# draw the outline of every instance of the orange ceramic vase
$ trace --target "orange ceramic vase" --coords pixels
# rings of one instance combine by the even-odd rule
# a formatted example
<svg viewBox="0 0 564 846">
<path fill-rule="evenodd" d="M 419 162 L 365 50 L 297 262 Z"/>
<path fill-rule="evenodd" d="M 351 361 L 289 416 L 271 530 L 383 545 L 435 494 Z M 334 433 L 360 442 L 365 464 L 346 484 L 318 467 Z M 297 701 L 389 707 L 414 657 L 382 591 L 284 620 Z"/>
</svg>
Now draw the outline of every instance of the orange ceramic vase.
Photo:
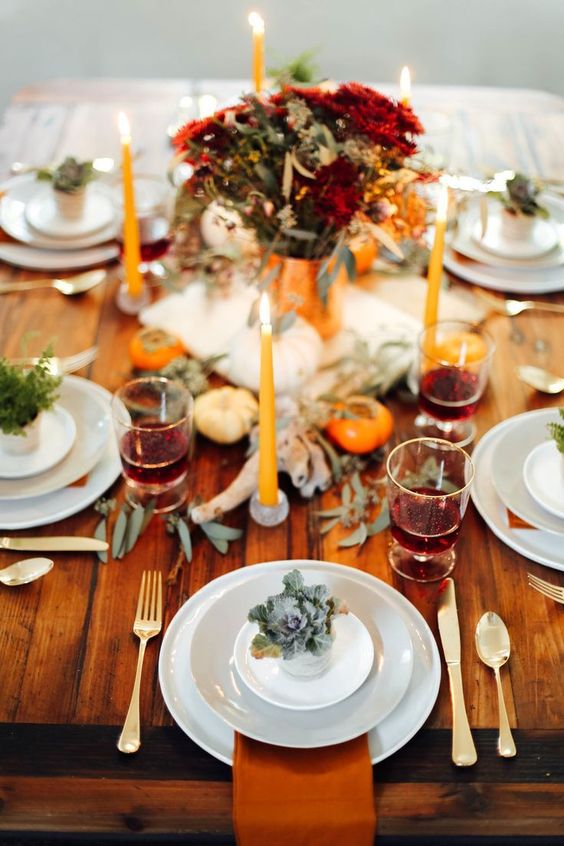
<svg viewBox="0 0 564 846">
<path fill-rule="evenodd" d="M 313 325 L 323 339 L 327 339 L 335 335 L 342 327 L 342 318 L 343 298 L 346 281 L 346 271 L 341 271 L 329 288 L 326 304 L 322 301 L 318 293 L 317 276 L 322 261 L 284 257 L 273 254 L 270 258 L 265 269 L 265 275 L 275 267 L 279 268 L 278 274 L 270 286 L 270 290 L 277 305 L 278 311 L 282 313 L 293 310 Z"/>
</svg>

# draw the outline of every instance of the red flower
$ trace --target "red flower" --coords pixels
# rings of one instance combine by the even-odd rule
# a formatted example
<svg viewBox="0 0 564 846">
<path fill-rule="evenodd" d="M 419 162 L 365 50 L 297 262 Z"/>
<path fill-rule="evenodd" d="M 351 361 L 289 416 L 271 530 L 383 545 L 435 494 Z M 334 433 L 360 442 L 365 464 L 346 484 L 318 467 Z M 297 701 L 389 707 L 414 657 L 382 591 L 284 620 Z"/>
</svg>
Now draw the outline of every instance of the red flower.
<svg viewBox="0 0 564 846">
<path fill-rule="evenodd" d="M 323 220 L 337 229 L 341 229 L 347 226 L 358 209 L 361 196 L 361 190 L 357 183 L 357 172 L 353 165 L 344 159 L 338 157 L 335 161 L 319 170 L 310 190 L 315 212 Z"/>
</svg>

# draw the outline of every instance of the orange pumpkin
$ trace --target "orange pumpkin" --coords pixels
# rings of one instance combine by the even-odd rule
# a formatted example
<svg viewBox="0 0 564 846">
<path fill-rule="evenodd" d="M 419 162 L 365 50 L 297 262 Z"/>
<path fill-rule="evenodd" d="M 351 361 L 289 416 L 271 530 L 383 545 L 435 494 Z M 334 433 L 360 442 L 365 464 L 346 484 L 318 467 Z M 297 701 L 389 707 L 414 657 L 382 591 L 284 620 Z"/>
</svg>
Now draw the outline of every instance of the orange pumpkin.
<svg viewBox="0 0 564 846">
<path fill-rule="evenodd" d="M 145 327 L 138 331 L 132 338 L 129 345 L 129 354 L 133 367 L 140 370 L 155 371 L 164 367 L 176 357 L 184 355 L 185 350 L 181 342 L 175 337 L 160 329 L 151 327 Z"/>
<path fill-rule="evenodd" d="M 374 399 L 363 396 L 351 396 L 344 404 L 334 407 L 341 413 L 330 419 L 325 428 L 326 432 L 332 441 L 344 450 L 351 453 L 360 454 L 368 453 L 384 445 L 389 439 L 393 431 L 393 416 L 386 406 Z M 351 416 L 343 416 L 342 411 Z"/>
</svg>

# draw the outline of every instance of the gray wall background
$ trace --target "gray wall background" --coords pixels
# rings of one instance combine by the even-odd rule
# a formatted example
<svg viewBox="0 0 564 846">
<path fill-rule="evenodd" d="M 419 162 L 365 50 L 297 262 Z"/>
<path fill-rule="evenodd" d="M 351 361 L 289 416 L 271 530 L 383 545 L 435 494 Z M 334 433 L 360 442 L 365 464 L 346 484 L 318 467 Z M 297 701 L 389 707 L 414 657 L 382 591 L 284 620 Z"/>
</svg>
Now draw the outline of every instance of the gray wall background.
<svg viewBox="0 0 564 846">
<path fill-rule="evenodd" d="M 396 81 L 403 63 L 412 67 L 416 83 L 497 85 L 536 88 L 564 94 L 564 2 L 560 0 L 255 0 L 194 0 L 0 0 L 0 109 L 4 109 L 11 95 L 26 84 L 58 77 L 163 77 L 244 78 L 249 76 L 250 36 L 247 15 L 254 7 L 262 13 L 267 23 L 267 61 L 289 58 L 310 47 L 319 47 L 318 62 L 324 74 L 337 79 Z"/>
</svg>

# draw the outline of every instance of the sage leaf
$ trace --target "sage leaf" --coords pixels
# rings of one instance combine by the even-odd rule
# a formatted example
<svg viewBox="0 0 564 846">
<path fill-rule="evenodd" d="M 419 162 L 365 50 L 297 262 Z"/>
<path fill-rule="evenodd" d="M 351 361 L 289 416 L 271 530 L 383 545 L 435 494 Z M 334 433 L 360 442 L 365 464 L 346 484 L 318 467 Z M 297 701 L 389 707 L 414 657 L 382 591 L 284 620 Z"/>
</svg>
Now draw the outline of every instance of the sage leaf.
<svg viewBox="0 0 564 846">
<path fill-rule="evenodd" d="M 366 496 L 366 490 L 360 478 L 358 471 L 355 471 L 351 477 L 351 484 L 353 489 L 359 498 L 362 499 Z"/>
<path fill-rule="evenodd" d="M 338 542 L 338 547 L 351 547 L 357 545 L 362 545 L 366 540 L 368 536 L 367 525 L 363 522 L 361 522 L 356 530 L 349 535 Z"/>
<path fill-rule="evenodd" d="M 212 537 L 215 539 L 222 539 L 230 541 L 239 539 L 243 534 L 242 530 L 234 527 L 230 527 L 214 521 L 210 521 L 201 525 L 202 527 L 208 537 Z"/>
<path fill-rule="evenodd" d="M 340 517 L 338 516 L 331 519 L 320 528 L 320 534 L 325 535 L 340 522 Z"/>
<path fill-rule="evenodd" d="M 135 506 L 131 512 L 128 519 L 126 536 L 125 539 L 125 552 L 127 553 L 131 551 L 135 545 L 140 534 L 145 514 L 145 509 L 141 506 Z"/>
<path fill-rule="evenodd" d="M 106 519 L 104 516 L 97 525 L 94 531 L 94 538 L 102 541 L 106 541 Z M 100 561 L 107 563 L 107 550 L 100 550 L 96 552 Z"/>
<path fill-rule="evenodd" d="M 345 483 L 342 488 L 341 496 L 343 504 L 346 506 L 350 505 L 352 498 L 351 486 L 347 483 Z"/>
<path fill-rule="evenodd" d="M 124 503 L 121 507 L 117 518 L 114 527 L 112 539 L 112 557 L 117 560 L 123 556 L 128 520 L 128 508 Z"/>
<path fill-rule="evenodd" d="M 367 526 L 369 537 L 379 533 L 389 526 L 390 523 L 388 499 L 383 499 L 380 512 L 377 518 Z"/>
<path fill-rule="evenodd" d="M 207 536 L 210 542 L 221 554 L 225 554 L 228 552 L 229 544 L 227 540 L 214 538 Z"/>
<path fill-rule="evenodd" d="M 184 550 L 185 555 L 188 562 L 192 562 L 192 545 L 190 532 L 188 526 L 184 520 L 179 519 L 176 528 L 180 541 Z"/>
<path fill-rule="evenodd" d="M 356 261 L 354 255 L 348 246 L 344 246 L 344 262 L 348 277 L 351 282 L 355 281 L 357 274 Z"/>
<path fill-rule="evenodd" d="M 337 507 L 330 509 L 315 512 L 318 517 L 326 518 L 329 517 L 340 516 L 343 514 L 345 509 L 341 506 L 337 506 Z"/>
</svg>

